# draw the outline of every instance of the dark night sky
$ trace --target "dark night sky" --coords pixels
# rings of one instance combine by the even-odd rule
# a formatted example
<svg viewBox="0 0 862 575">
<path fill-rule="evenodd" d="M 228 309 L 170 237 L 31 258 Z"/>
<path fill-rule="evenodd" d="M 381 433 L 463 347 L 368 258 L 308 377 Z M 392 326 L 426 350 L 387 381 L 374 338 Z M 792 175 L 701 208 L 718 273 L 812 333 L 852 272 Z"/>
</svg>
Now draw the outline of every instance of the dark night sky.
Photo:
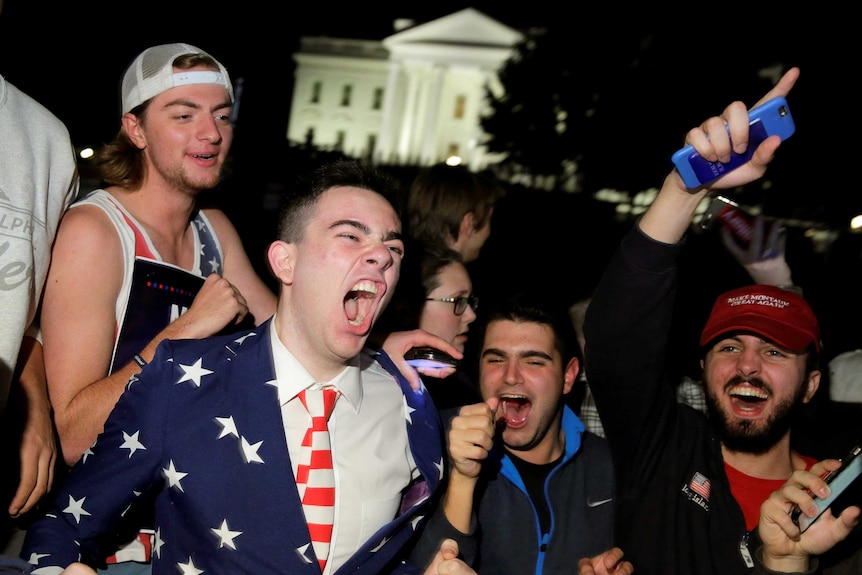
<svg viewBox="0 0 862 575">
<path fill-rule="evenodd" d="M 855 190 L 846 164 L 832 159 L 841 155 L 837 142 L 845 140 L 845 122 L 835 101 L 848 102 L 842 82 L 857 66 L 856 34 L 845 33 L 855 18 L 822 5 L 789 8 L 772 3 L 760 12 L 752 4 L 739 11 L 733 3 L 723 6 L 684 3 L 685 10 L 621 7 L 617 2 L 569 6 L 561 15 L 559 2 L 539 0 L 518 4 L 495 1 L 408 3 L 393 7 L 383 3 L 308 2 L 300 5 L 261 0 L 193 2 L 186 0 L 74 0 L 58 2 L 43 0 L 5 0 L 0 19 L 0 74 L 50 108 L 69 126 L 75 144 L 98 146 L 112 139 L 119 125 L 119 81 L 127 65 L 142 49 L 159 43 L 185 41 L 209 51 L 225 64 L 234 80 L 244 79 L 235 150 L 275 149 L 285 141 L 294 68 L 292 56 L 302 35 L 380 39 L 392 33 L 392 21 L 400 16 L 424 22 L 471 6 L 516 29 L 571 24 L 572 34 L 604 39 L 613 34 L 659 29 L 679 48 L 680 71 L 678 83 L 656 85 L 650 94 L 632 94 L 632 107 L 643 106 L 642 118 L 683 137 L 691 122 L 719 112 L 708 96 L 724 104 L 735 98 L 750 99 L 761 95 L 736 92 L 738 63 L 754 45 L 787 47 L 793 63 L 802 65 L 802 78 L 789 99 L 799 128 L 792 145 L 813 150 L 791 168 L 800 172 L 799 186 L 812 186 L 812 195 L 839 189 L 855 204 L 847 210 L 862 209 L 862 194 Z M 679 104 L 694 98 L 705 101 L 702 117 L 680 120 Z M 647 97 L 657 95 L 664 99 L 658 107 Z M 603 58 L 602 48 L 589 57 Z"/>
<path fill-rule="evenodd" d="M 839 210 L 851 214 L 862 210 L 862 195 L 856 175 L 855 115 L 855 74 L 859 57 L 857 20 L 848 3 L 839 10 L 824 3 L 793 5 L 771 2 L 762 10 L 753 3 L 679 3 L 682 9 L 671 6 L 630 8 L 614 1 L 591 4 L 536 0 L 522 3 L 476 2 L 401 3 L 320 2 L 286 3 L 270 0 L 191 2 L 184 0 L 5 0 L 0 19 L 0 74 L 47 106 L 69 126 L 75 145 L 100 145 L 112 139 L 119 125 L 119 82 L 126 67 L 144 47 L 167 42 L 189 42 L 212 53 L 225 64 L 234 80 L 245 79 L 234 151 L 242 149 L 268 163 L 266 152 L 284 144 L 294 68 L 292 56 L 302 35 L 380 39 L 392 33 L 393 19 L 403 17 L 425 22 L 471 6 L 512 27 L 571 26 L 571 33 L 604 40 L 610 35 L 660 29 L 679 59 L 679 76 L 629 96 L 639 118 L 683 141 L 684 131 L 736 98 L 751 102 L 762 94 L 739 93 L 741 63 L 753 48 L 767 46 L 788 56 L 788 64 L 801 66 L 803 75 L 789 98 L 798 130 L 783 155 L 791 157 L 780 169 L 793 171 L 795 196 L 830 204 L 843 197 Z M 578 274 L 577 284 L 603 265 L 605 253 L 594 248 L 603 242 L 582 233 L 604 225 L 599 217 L 573 220 L 580 210 L 551 205 L 551 195 L 534 194 L 516 210 L 500 205 L 500 218 L 505 219 L 508 208 L 517 233 L 507 233 L 505 224 L 492 234 L 478 268 L 471 271 L 480 293 L 521 282 L 540 282 L 544 273 L 550 277 L 544 283 L 561 291 L 572 291 L 571 272 Z M 858 276 L 859 254 L 851 252 L 852 267 L 843 267 L 826 276 L 814 270 L 807 292 L 816 302 L 859 301 L 858 285 L 845 278 Z M 620 158 L 657 148 L 654 134 L 630 123 L 610 131 Z M 695 250 L 693 291 L 699 292 L 720 273 L 713 258 Z M 702 116 L 680 119 L 681 103 L 703 102 Z M 587 56 L 601 60 L 605 52 L 597 48 Z M 547 237 L 548 230 L 560 230 L 566 237 Z M 835 320 L 844 323 L 848 312 L 842 309 Z M 777 190 L 794 203 L 790 190 Z M 524 229 L 524 222 L 533 222 L 537 228 Z M 570 257 L 561 265 L 560 253 Z M 256 219 L 250 229 L 262 228 Z M 800 265 L 799 278 L 807 285 Z M 518 273 L 525 264 L 530 273 Z M 816 284 L 825 286 L 820 296 Z"/>
<path fill-rule="evenodd" d="M 125 68 L 140 51 L 151 45 L 170 42 L 188 42 L 212 53 L 227 67 L 233 79 L 244 78 L 244 95 L 237 129 L 249 129 L 244 126 L 252 123 L 264 139 L 284 136 L 289 112 L 293 68 L 292 56 L 302 35 L 380 39 L 392 33 L 392 23 L 397 16 L 427 21 L 469 6 L 454 2 L 436 2 L 424 9 L 417 2 L 394 10 L 367 3 L 308 2 L 301 5 L 255 0 L 237 2 L 189 2 L 185 0 L 111 0 L 48 2 L 44 0 L 6 0 L 0 18 L 0 73 L 54 111 L 69 127 L 76 145 L 103 143 L 112 138 L 119 125 L 119 82 Z M 499 2 L 486 8 L 473 3 L 474 7 L 516 28 L 544 24 L 550 9 L 536 7 L 530 12 L 501 9 Z"/>
</svg>

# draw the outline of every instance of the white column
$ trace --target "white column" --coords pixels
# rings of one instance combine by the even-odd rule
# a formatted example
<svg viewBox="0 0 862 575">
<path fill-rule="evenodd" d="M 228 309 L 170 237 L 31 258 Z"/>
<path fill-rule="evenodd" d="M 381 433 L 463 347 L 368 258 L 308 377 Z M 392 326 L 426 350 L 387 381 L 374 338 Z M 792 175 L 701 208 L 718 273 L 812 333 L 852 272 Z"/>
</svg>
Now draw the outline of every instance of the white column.
<svg viewBox="0 0 862 575">
<path fill-rule="evenodd" d="M 388 75 L 387 84 L 385 89 L 382 120 L 379 147 L 380 153 L 383 163 L 390 163 L 392 160 L 391 155 L 394 150 L 394 142 L 396 139 L 396 128 L 401 124 L 402 118 L 397 116 L 401 113 L 403 113 L 403 109 L 395 107 L 396 96 L 400 90 L 400 77 L 402 69 L 400 62 L 396 62 L 390 61 Z"/>
<path fill-rule="evenodd" d="M 431 164 L 437 160 L 437 146 L 439 135 L 437 124 L 441 106 L 441 97 L 445 68 L 438 64 L 432 68 L 430 82 L 425 85 L 430 85 L 426 100 L 426 108 L 419 134 L 422 134 L 421 153 L 421 160 L 423 164 Z"/>
<path fill-rule="evenodd" d="M 402 119 L 397 151 L 399 155 L 399 159 L 403 162 L 411 159 L 411 148 L 410 144 L 412 137 L 414 128 L 419 95 L 420 81 L 418 70 L 411 67 L 405 67 L 407 85 L 406 88 L 406 102 Z"/>
</svg>

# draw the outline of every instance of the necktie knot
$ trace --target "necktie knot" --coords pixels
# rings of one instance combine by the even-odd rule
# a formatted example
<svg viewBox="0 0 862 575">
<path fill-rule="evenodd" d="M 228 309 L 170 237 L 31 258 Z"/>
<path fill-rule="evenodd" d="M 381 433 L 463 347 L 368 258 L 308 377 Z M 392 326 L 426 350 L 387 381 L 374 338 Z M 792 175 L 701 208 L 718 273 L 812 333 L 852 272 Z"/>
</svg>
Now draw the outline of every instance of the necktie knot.
<svg viewBox="0 0 862 575">
<path fill-rule="evenodd" d="M 299 396 L 300 400 L 306 409 L 313 418 L 323 418 L 323 425 L 325 426 L 334 408 L 334 406 L 340 394 L 338 390 L 332 387 L 326 387 L 324 388 L 308 388 L 300 392 Z"/>
</svg>

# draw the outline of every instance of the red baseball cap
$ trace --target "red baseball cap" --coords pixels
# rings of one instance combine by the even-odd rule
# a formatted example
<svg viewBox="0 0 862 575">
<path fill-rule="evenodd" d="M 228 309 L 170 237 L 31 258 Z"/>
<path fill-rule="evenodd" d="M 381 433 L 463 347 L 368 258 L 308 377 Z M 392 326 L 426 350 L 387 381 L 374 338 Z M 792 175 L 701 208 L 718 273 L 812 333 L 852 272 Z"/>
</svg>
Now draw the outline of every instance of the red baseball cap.
<svg viewBox="0 0 862 575">
<path fill-rule="evenodd" d="M 748 332 L 756 334 L 784 348 L 794 351 L 803 351 L 813 343 L 818 353 L 821 351 L 820 330 L 816 315 L 802 296 L 792 291 L 769 285 L 750 285 L 724 293 L 717 298 L 700 338 L 700 345 L 704 346 L 722 335 L 732 332 Z"/>
</svg>

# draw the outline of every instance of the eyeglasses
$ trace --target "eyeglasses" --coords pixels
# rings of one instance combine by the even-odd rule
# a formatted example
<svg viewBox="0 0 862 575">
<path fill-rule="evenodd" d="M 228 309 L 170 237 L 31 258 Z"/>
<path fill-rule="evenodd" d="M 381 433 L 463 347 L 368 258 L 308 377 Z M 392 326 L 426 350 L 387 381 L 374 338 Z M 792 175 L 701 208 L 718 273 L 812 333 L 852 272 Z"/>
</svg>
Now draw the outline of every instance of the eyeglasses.
<svg viewBox="0 0 862 575">
<path fill-rule="evenodd" d="M 466 310 L 468 304 L 474 312 L 477 310 L 479 303 L 478 297 L 474 296 L 458 296 L 460 297 L 438 298 L 426 298 L 426 301 L 436 301 L 454 304 L 454 314 L 458 316 L 462 315 Z"/>
</svg>

